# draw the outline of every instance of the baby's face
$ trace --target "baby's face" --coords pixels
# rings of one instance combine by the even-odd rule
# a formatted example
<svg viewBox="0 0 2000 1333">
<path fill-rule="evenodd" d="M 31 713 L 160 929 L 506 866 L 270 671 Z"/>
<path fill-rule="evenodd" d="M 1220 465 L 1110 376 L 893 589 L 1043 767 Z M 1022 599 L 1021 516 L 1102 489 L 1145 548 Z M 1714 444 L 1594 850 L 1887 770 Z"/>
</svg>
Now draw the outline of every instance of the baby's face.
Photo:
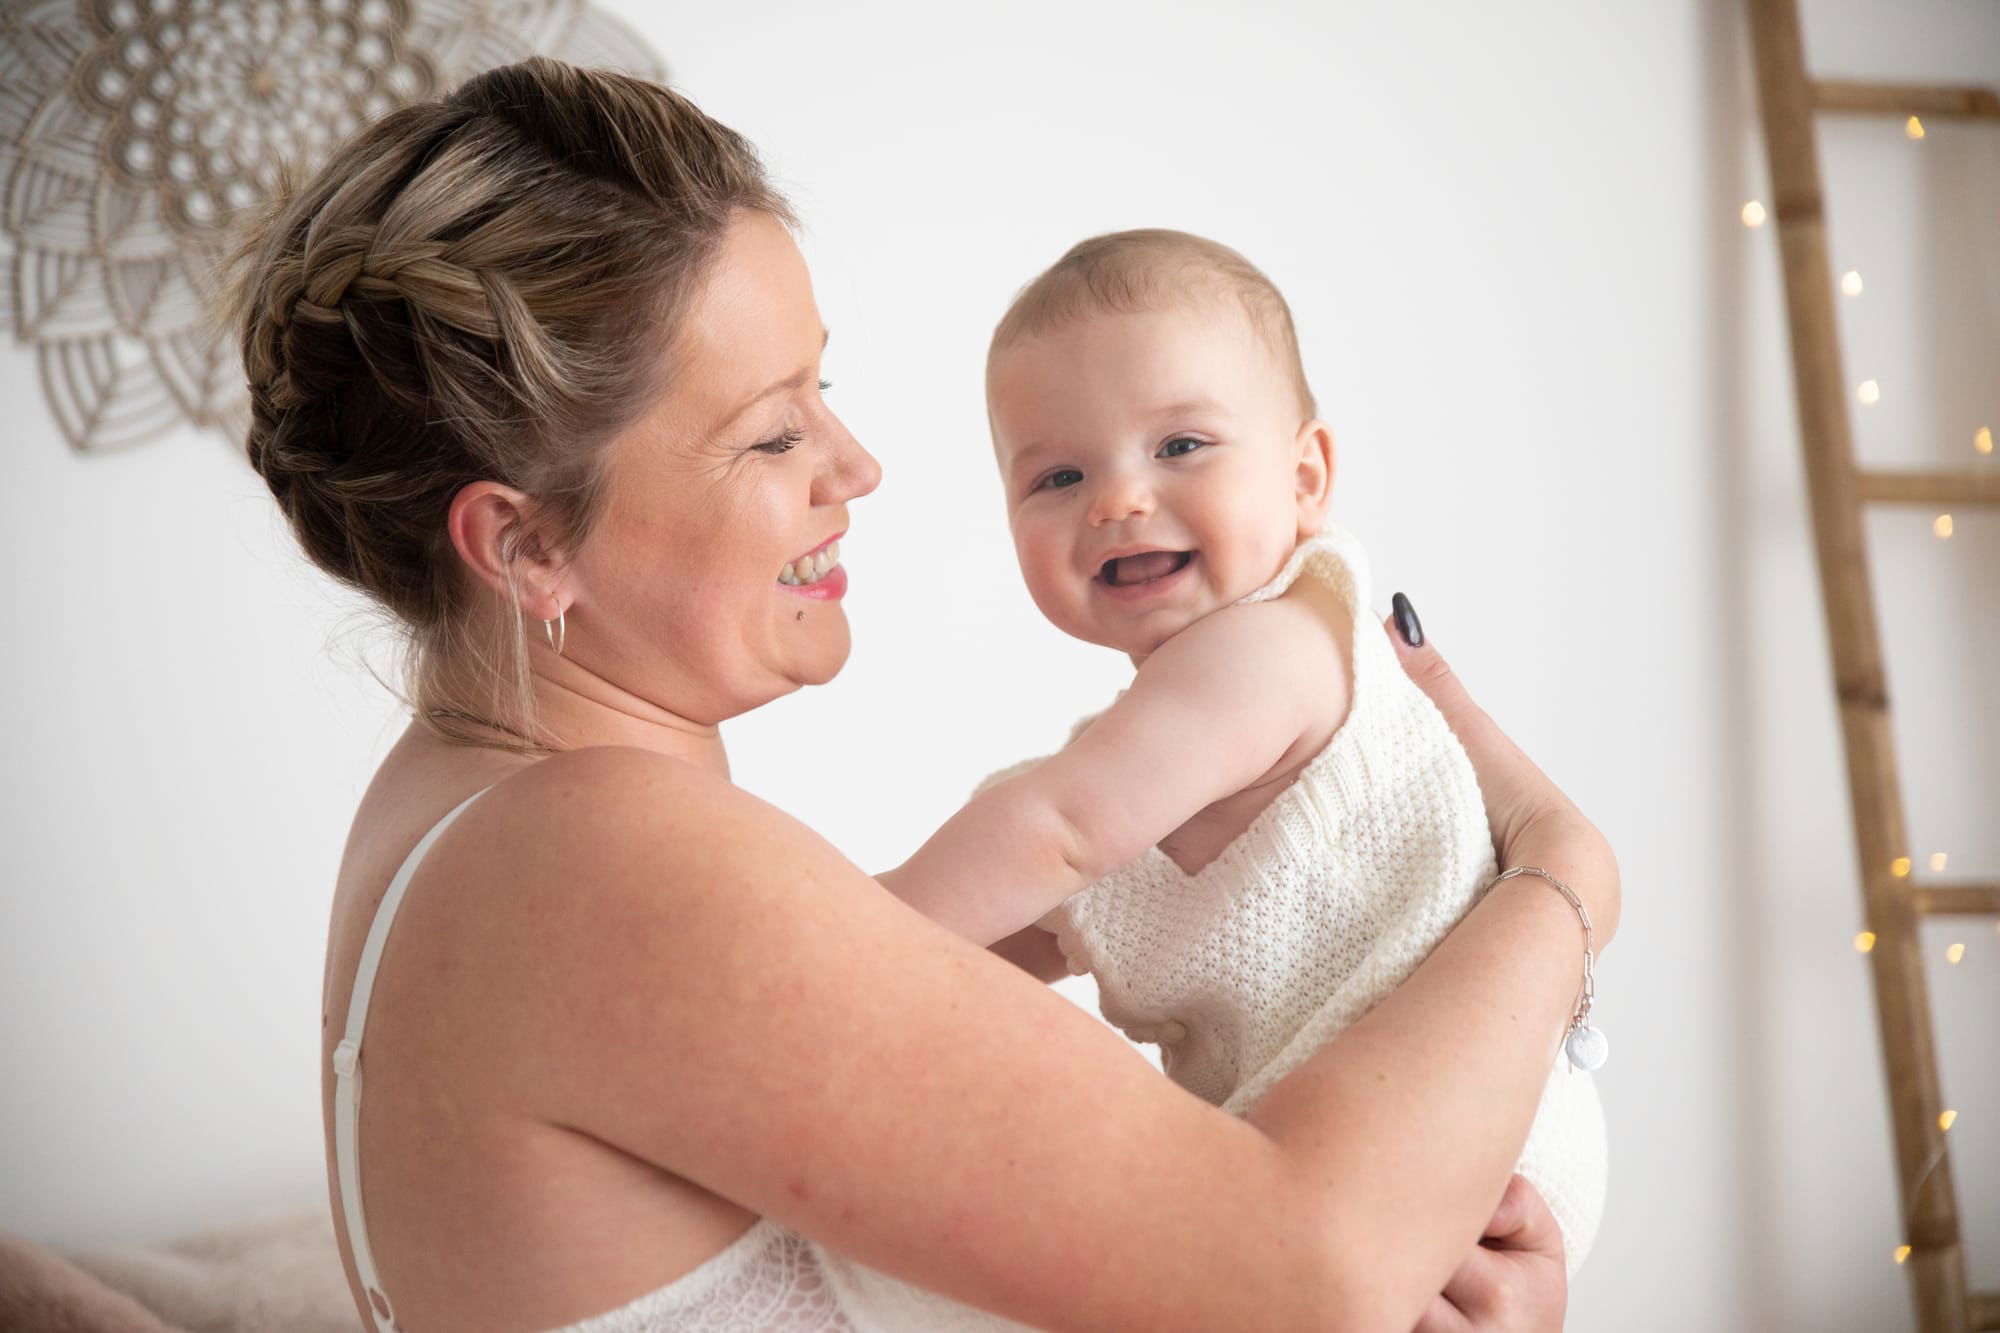
<svg viewBox="0 0 2000 1333">
<path fill-rule="evenodd" d="M 1174 633 L 1269 582 L 1301 539 L 1318 531 L 1324 502 L 1301 493 L 1302 419 L 1291 383 L 1238 306 L 1218 299 L 1145 312 L 1092 314 L 1010 344 L 988 366 L 989 411 L 1020 565 L 1033 600 L 1051 622 L 1075 637 L 1144 658 Z"/>
</svg>

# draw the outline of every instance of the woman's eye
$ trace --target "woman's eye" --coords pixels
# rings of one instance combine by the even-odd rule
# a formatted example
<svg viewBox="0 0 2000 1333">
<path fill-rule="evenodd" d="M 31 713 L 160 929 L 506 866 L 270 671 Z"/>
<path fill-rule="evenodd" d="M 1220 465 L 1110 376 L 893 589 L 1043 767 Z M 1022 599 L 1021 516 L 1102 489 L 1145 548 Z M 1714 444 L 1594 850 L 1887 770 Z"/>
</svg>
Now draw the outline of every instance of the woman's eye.
<svg viewBox="0 0 2000 1333">
<path fill-rule="evenodd" d="M 1082 472 L 1073 468 L 1063 468 L 1050 473 L 1040 482 L 1037 488 L 1060 489 L 1075 485 L 1082 480 Z"/>
<path fill-rule="evenodd" d="M 760 442 L 752 446 L 756 450 L 774 455 L 780 455 L 789 451 L 803 440 L 803 431 L 789 428 L 779 436 L 773 439 Z"/>
<path fill-rule="evenodd" d="M 1206 446 L 1208 442 L 1190 437 L 1177 437 L 1166 442 L 1156 456 L 1163 458 L 1169 458 L 1183 456 Z"/>
</svg>

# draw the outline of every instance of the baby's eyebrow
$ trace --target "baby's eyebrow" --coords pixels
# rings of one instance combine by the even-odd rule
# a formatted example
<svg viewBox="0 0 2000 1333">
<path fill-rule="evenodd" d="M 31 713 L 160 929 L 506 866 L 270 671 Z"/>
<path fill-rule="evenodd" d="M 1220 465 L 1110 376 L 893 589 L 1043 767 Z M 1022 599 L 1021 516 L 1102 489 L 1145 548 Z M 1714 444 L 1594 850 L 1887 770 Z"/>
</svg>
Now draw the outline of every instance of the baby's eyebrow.
<svg viewBox="0 0 2000 1333">
<path fill-rule="evenodd" d="M 1153 419 L 1167 418 L 1205 413 L 1226 416 L 1231 415 L 1224 406 L 1209 398 L 1197 398 L 1162 406 L 1150 414 Z"/>
</svg>

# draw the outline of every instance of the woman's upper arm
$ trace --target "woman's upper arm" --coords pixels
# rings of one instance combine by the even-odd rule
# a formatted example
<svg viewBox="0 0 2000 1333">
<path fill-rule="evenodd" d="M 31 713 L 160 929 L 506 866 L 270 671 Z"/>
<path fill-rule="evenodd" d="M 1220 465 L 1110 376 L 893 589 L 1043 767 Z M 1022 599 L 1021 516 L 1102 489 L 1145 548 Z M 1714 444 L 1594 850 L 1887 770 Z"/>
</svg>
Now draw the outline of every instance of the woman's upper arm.
<svg viewBox="0 0 2000 1333">
<path fill-rule="evenodd" d="M 1170 1084 L 1112 1032 L 1008 963 L 911 911 L 797 822 L 715 778 L 642 752 L 606 750 L 553 760 L 535 802 L 552 813 L 503 898 L 533 941 L 509 1046 L 546 1117 L 583 1129 L 883 1272 L 1048 1329 L 1342 1326 L 1342 1256 L 1366 1251 L 1332 1233 L 1321 1195 L 1294 1179 L 1272 1139 Z"/>
</svg>

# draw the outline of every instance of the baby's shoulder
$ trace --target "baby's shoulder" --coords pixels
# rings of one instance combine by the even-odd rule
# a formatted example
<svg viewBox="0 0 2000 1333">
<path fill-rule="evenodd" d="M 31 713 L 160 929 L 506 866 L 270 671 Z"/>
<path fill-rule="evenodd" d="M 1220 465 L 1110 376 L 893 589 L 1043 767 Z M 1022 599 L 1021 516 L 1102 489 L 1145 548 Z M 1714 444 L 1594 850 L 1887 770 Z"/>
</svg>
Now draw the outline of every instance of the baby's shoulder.
<svg viewBox="0 0 2000 1333">
<path fill-rule="evenodd" d="M 1317 728 L 1325 710 L 1344 716 L 1351 680 L 1348 645 L 1312 599 L 1287 596 L 1268 601 L 1233 605 L 1205 616 L 1168 640 L 1142 667 L 1134 688 L 1195 700 L 1223 716 L 1284 700 L 1294 701 L 1299 726 Z"/>
<path fill-rule="evenodd" d="M 1330 671 L 1344 672 L 1351 655 L 1351 632 L 1343 603 L 1332 589 L 1302 580 L 1282 595 L 1269 600 L 1231 605 L 1203 617 L 1169 641 L 1168 646 L 1187 656 L 1218 660 L 1247 677 L 1299 674 L 1318 681 Z"/>
</svg>

